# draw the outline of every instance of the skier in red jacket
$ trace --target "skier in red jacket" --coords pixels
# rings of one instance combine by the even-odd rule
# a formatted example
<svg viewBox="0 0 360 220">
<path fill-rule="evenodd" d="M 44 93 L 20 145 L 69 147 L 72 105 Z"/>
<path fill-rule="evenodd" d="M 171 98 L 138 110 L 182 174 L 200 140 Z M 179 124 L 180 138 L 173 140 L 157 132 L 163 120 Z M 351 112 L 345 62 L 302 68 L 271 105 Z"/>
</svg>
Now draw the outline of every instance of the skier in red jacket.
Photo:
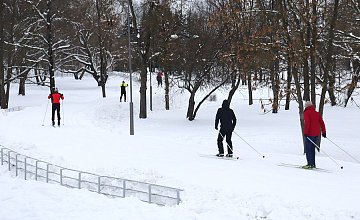
<svg viewBox="0 0 360 220">
<path fill-rule="evenodd" d="M 64 100 L 64 95 L 58 92 L 58 88 L 55 88 L 53 93 L 49 94 L 48 99 L 51 99 L 52 105 L 52 124 L 54 127 L 55 123 L 55 111 L 57 111 L 58 126 L 60 126 L 60 99 Z"/>
<path fill-rule="evenodd" d="M 318 138 L 320 138 L 320 133 L 325 139 L 326 137 L 326 131 L 325 124 L 321 116 L 315 109 L 311 101 L 306 101 L 305 105 L 304 116 L 304 130 L 305 146 L 305 150 L 307 161 L 307 165 L 302 168 L 304 168 L 311 169 L 316 167 L 315 162 L 315 148 L 316 146 L 312 143 L 318 143 Z"/>
</svg>

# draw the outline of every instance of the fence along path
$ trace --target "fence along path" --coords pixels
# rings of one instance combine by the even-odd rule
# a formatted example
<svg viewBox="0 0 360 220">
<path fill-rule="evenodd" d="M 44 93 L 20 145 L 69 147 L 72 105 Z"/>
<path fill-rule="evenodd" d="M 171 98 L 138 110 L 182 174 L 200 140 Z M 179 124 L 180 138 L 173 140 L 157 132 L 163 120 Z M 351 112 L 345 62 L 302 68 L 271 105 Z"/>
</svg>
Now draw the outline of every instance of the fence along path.
<svg viewBox="0 0 360 220">
<path fill-rule="evenodd" d="M 22 175 L 25 180 L 29 180 L 42 181 L 48 183 L 53 183 L 72 188 L 85 189 L 112 197 L 118 197 L 122 198 L 129 197 L 136 197 L 142 201 L 162 205 L 177 205 L 181 202 L 180 193 L 182 189 L 175 188 L 154 184 L 138 181 L 108 176 L 103 176 L 92 173 L 71 169 L 52 164 L 48 162 L 40 160 L 20 154 L 10 149 L 0 145 L 1 151 L 1 165 L 7 165 L 9 171 L 15 171 L 16 176 Z"/>
</svg>

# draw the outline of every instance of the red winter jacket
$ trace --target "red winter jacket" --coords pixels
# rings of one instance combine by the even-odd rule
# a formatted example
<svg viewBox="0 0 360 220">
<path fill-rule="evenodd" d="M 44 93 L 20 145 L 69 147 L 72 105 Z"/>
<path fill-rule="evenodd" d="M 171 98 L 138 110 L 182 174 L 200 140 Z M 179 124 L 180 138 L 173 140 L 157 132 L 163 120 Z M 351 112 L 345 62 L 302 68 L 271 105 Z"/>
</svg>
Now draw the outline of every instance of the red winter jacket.
<svg viewBox="0 0 360 220">
<path fill-rule="evenodd" d="M 318 136 L 322 133 L 326 133 L 326 130 L 324 122 L 321 116 L 317 111 L 316 113 L 314 106 L 310 106 L 306 108 L 304 112 L 304 135 L 309 136 Z"/>
<path fill-rule="evenodd" d="M 60 102 L 60 97 L 63 101 L 64 97 L 63 94 L 56 92 L 51 94 L 48 96 L 48 99 L 51 99 L 53 104 L 59 104 Z"/>
</svg>

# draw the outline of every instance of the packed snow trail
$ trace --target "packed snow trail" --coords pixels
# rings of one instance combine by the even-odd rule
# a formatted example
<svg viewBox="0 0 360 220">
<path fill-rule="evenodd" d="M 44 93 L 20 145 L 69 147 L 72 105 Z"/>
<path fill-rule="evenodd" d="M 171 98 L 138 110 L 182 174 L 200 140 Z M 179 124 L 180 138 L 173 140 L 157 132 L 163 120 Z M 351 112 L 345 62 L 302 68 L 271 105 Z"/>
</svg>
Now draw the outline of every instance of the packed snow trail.
<svg viewBox="0 0 360 220">
<path fill-rule="evenodd" d="M 277 114 L 258 115 L 259 105 L 248 106 L 239 92 L 235 94 L 231 106 L 234 110 L 238 121 L 236 132 L 257 150 L 267 156 L 263 159 L 239 138 L 233 135 L 234 153 L 241 159 L 232 161 L 211 159 L 198 156 L 202 154 L 213 155 L 217 153 L 216 139 L 217 132 L 214 128 L 215 113 L 226 93 L 217 92 L 217 102 L 205 102 L 198 112 L 196 120 L 190 122 L 185 118 L 188 99 L 187 94 L 172 90 L 172 103 L 170 111 L 164 111 L 164 93 L 160 87 L 154 92 L 153 111 L 149 111 L 147 120 L 135 117 L 135 136 L 129 136 L 129 103 L 119 103 L 119 84 L 124 77 L 109 77 L 107 85 L 107 98 L 101 98 L 101 92 L 92 78 L 85 78 L 78 82 L 69 77 L 57 78 L 58 87 L 65 96 L 65 125 L 56 130 L 49 126 L 41 126 L 47 102 L 48 88 L 27 85 L 27 96 L 16 96 L 16 87 L 12 87 L 11 107 L 22 106 L 23 110 L 11 112 L 0 111 L 0 136 L 1 144 L 26 155 L 51 162 L 63 166 L 94 173 L 115 176 L 181 188 L 185 190 L 182 196 L 183 202 L 177 207 L 159 207 L 143 203 L 135 199 L 113 199 L 80 190 L 71 190 L 52 185 L 13 178 L 2 166 L 0 178 L 0 216 L 8 216 L 4 219 L 98 219 L 100 215 L 114 219 L 261 219 L 359 219 L 360 177 L 353 175 L 360 172 L 360 166 L 340 150 L 323 140 L 321 148 L 344 166 L 343 171 L 321 152 L 316 157 L 317 166 L 332 172 L 328 173 L 281 167 L 276 164 L 285 163 L 305 165 L 306 161 L 303 151 L 296 103 L 292 103 L 290 111 L 282 111 Z M 339 108 L 326 106 L 324 117 L 328 132 L 328 136 L 356 158 L 360 158 L 359 138 L 357 128 L 360 123 L 358 108 Z M 139 93 L 134 92 L 134 116 L 138 115 Z M 45 125 L 50 125 L 51 121 L 49 115 L 45 120 Z M 134 83 L 134 91 L 138 91 L 138 84 Z"/>
</svg>

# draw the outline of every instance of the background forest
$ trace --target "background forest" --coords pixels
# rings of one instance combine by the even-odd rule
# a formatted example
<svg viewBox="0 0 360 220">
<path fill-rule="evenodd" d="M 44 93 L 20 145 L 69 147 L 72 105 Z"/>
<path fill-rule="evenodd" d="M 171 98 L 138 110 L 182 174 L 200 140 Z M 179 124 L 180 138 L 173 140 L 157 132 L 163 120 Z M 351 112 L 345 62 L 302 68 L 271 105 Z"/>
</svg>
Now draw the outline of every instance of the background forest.
<svg viewBox="0 0 360 220">
<path fill-rule="evenodd" d="M 19 95 L 26 95 L 26 84 L 35 84 L 49 87 L 51 92 L 56 86 L 55 75 L 63 73 L 72 74 L 75 80 L 81 80 L 85 74 L 91 75 L 101 89 L 100 95 L 106 98 L 106 84 L 108 77 L 113 71 L 134 72 L 141 82 L 140 93 L 140 118 L 147 118 L 147 81 L 149 72 L 160 71 L 164 73 L 165 107 L 169 111 L 169 88 L 176 86 L 189 93 L 189 98 L 186 117 L 191 121 L 195 119 L 197 112 L 203 101 L 210 97 L 219 88 L 228 84 L 229 101 L 240 85 L 247 85 L 248 89 L 249 105 L 253 104 L 252 92 L 261 87 L 271 87 L 272 113 L 277 113 L 280 106 L 280 101 L 285 101 L 285 110 L 289 109 L 291 100 L 298 101 L 300 118 L 303 111 L 303 100 L 310 100 L 316 104 L 322 115 L 324 103 L 346 106 L 356 92 L 360 69 L 360 2 L 356 0 L 207 0 L 198 1 L 174 0 L 144 0 L 140 1 L 126 0 L 0 0 L 0 103 L 2 110 L 9 107 L 10 84 L 19 83 Z M 196 100 L 202 100 L 196 104 L 195 94 L 204 90 L 208 91 L 207 95 Z M 129 70 L 129 56 L 131 56 L 132 64 Z"/>
</svg>

